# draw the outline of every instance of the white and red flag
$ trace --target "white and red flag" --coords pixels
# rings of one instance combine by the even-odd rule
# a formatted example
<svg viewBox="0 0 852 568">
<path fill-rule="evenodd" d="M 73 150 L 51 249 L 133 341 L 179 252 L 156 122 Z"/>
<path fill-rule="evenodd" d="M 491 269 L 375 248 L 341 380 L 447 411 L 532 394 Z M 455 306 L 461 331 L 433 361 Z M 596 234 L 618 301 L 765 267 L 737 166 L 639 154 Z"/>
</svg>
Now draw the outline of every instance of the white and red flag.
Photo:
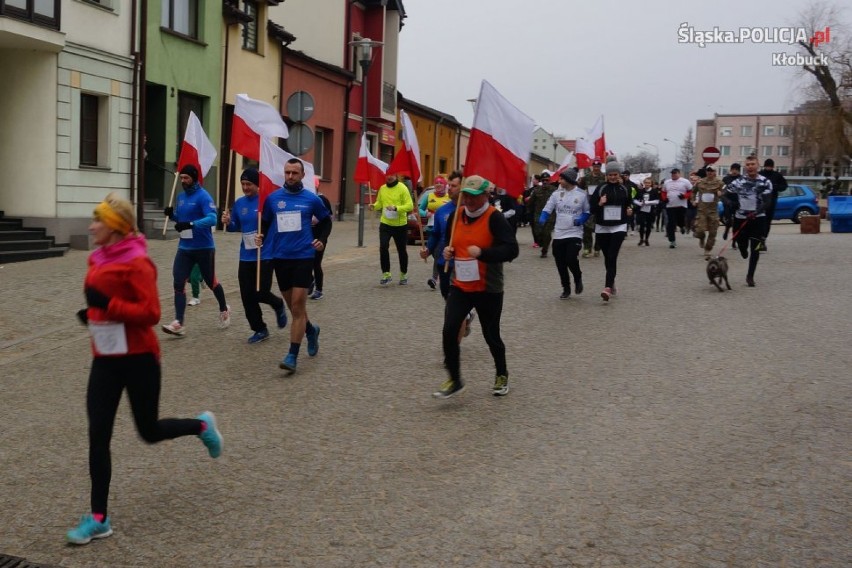
<svg viewBox="0 0 852 568">
<path fill-rule="evenodd" d="M 207 174 L 216 158 L 217 154 L 215 148 L 206 135 L 200 121 L 194 112 L 190 111 L 190 115 L 187 123 L 184 140 L 182 144 L 177 166 L 179 172 L 186 165 L 191 165 L 195 166 L 199 173 L 198 183 L 203 185 L 203 177 Z"/>
<path fill-rule="evenodd" d="M 230 147 L 235 152 L 247 158 L 259 161 L 260 155 L 261 137 L 274 138 L 288 138 L 289 131 L 280 114 L 274 107 L 262 101 L 252 99 L 245 94 L 237 94 L 232 123 Z"/>
<path fill-rule="evenodd" d="M 550 175 L 551 179 L 558 178 L 561 173 L 565 171 L 572 166 L 575 160 L 574 152 L 569 151 L 564 159 L 557 169 Z"/>
<path fill-rule="evenodd" d="M 532 148 L 535 122 L 506 99 L 489 83 L 483 79 L 477 102 L 465 164 L 465 175 L 480 175 L 506 191 L 511 197 L 516 197 L 522 193 L 526 184 L 526 170 Z"/>
<path fill-rule="evenodd" d="M 604 132 L 604 119 L 602 114 L 591 129 L 587 129 L 587 135 L 583 138 L 577 139 L 576 148 L 577 166 L 580 168 L 586 168 L 591 167 L 592 163 L 595 159 L 600 160 L 602 163 L 608 155 L 612 153 L 607 151 Z"/>
<path fill-rule="evenodd" d="M 391 162 L 387 170 L 387 175 L 394 174 L 404 174 L 409 176 L 415 184 L 421 180 L 420 152 L 415 130 L 411 121 L 406 111 L 400 110 L 400 118 L 402 125 L 402 134 L 403 146 Z"/>
<path fill-rule="evenodd" d="M 370 153 L 368 148 L 366 134 L 362 134 L 360 150 L 358 159 L 353 177 L 355 182 L 367 184 L 374 189 L 380 188 L 386 182 L 386 175 L 389 165 L 375 157 Z"/>
<path fill-rule="evenodd" d="M 282 149 L 265 137 L 261 137 L 259 168 L 259 209 L 263 208 L 266 197 L 271 193 L 284 185 L 285 179 L 284 172 L 285 166 L 289 160 L 294 159 L 301 161 L 304 167 L 305 174 L 302 181 L 304 188 L 316 194 L 314 166 L 312 164 L 298 158 Z"/>
</svg>

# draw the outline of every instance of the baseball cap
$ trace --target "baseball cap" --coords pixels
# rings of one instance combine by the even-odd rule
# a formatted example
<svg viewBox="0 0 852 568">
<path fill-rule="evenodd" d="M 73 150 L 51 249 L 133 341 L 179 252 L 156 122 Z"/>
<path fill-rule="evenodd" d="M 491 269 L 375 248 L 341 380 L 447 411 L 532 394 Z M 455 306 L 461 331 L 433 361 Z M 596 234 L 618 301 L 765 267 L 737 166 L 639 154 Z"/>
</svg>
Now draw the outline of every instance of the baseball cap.
<svg viewBox="0 0 852 568">
<path fill-rule="evenodd" d="M 479 195 L 485 193 L 489 187 L 489 182 L 482 177 L 477 175 L 473 175 L 466 178 L 460 191 L 475 195 Z"/>
<path fill-rule="evenodd" d="M 592 165 L 601 165 L 602 163 L 599 159 L 595 159 L 592 163 Z"/>
</svg>

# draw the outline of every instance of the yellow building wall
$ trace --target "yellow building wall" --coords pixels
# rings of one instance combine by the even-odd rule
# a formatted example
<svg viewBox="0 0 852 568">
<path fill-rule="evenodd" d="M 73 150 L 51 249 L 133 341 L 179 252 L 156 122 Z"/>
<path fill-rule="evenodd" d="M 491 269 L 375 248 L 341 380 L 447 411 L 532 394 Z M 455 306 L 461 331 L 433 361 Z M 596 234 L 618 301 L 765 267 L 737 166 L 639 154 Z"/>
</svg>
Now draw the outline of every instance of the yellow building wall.
<svg viewBox="0 0 852 568">
<path fill-rule="evenodd" d="M 439 123 L 435 119 L 417 114 L 415 111 L 405 109 L 413 124 L 420 150 L 422 179 L 421 183 L 424 188 L 431 186 L 436 175 L 440 173 L 447 174 L 456 169 L 456 147 L 457 139 L 456 128 Z M 403 146 L 403 142 L 399 136 L 399 127 L 397 133 L 396 152 L 400 151 Z M 398 115 L 397 124 L 402 124 Z"/>
</svg>

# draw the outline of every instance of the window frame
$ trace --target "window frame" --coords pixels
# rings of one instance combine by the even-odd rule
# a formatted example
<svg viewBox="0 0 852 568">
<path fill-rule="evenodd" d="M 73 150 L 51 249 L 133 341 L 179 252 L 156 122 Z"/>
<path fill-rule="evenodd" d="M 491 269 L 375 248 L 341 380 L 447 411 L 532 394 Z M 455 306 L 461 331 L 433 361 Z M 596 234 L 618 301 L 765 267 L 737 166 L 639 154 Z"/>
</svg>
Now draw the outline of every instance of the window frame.
<svg viewBox="0 0 852 568">
<path fill-rule="evenodd" d="M 197 41 L 201 41 L 200 30 L 199 0 L 161 0 L 161 29 L 177 35 Z M 187 7 L 188 28 L 186 32 L 176 29 L 175 24 L 175 7 L 178 2 L 185 2 Z"/>
<path fill-rule="evenodd" d="M 763 133 L 762 135 L 766 137 L 772 137 L 776 136 L 776 126 L 774 125 L 764 125 L 763 128 Z"/>
<path fill-rule="evenodd" d="M 722 137 L 731 137 L 733 132 L 733 127 L 731 126 L 720 126 L 719 129 L 719 136 Z"/>
<path fill-rule="evenodd" d="M 254 53 L 259 53 L 260 38 L 259 13 L 260 9 L 259 4 L 256 0 L 243 0 L 242 4 L 243 12 L 248 16 L 252 17 L 252 21 L 243 23 L 241 36 L 242 42 L 242 49 Z M 253 45 L 247 45 L 252 38 L 250 33 L 253 29 Z"/>
<path fill-rule="evenodd" d="M 741 125 L 740 128 L 740 136 L 743 137 L 749 137 L 753 136 L 753 126 L 751 125 Z"/>
</svg>

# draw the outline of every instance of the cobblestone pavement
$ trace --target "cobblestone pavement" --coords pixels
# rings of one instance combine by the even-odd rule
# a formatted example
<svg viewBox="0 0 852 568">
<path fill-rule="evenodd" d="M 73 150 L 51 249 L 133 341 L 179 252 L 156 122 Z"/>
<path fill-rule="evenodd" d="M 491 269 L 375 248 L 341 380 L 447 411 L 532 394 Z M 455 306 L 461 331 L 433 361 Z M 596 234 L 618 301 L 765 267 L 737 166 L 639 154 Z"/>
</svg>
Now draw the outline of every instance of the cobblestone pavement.
<svg viewBox="0 0 852 568">
<path fill-rule="evenodd" d="M 288 377 L 276 365 L 287 349 L 288 329 L 274 331 L 272 340 L 250 347 L 236 283 L 237 236 L 217 234 L 219 273 L 235 315 L 230 329 L 216 330 L 217 305 L 206 289 L 199 307 L 188 308 L 188 334 L 183 340 L 161 335 L 164 369 L 161 415 L 190 417 L 207 408 L 216 412 L 227 444 L 222 458 L 213 462 L 197 439 L 186 438 L 151 446 L 138 440 L 124 399 L 114 433 L 111 511 L 115 536 L 79 548 L 64 544 L 64 534 L 89 507 L 84 396 L 90 353 L 85 329 L 75 323 L 87 253 L 0 267 L 0 553 L 66 567 L 325 566 L 839 567 L 852 565 L 850 414 L 850 234 L 800 235 L 796 224 L 776 223 L 753 289 L 744 285 L 745 261 L 730 251 L 732 292 L 720 293 L 707 282 L 702 254 L 695 239 L 679 237 L 680 247 L 670 251 L 659 232 L 650 247 L 637 247 L 638 236 L 628 237 L 621 252 L 618 298 L 602 303 L 603 259 L 583 260 L 586 293 L 562 302 L 553 260 L 539 258 L 527 228 L 520 228 L 521 256 L 508 266 L 503 335 L 508 347 L 511 393 L 504 399 L 490 396 L 494 369 L 478 327 L 462 345 L 462 367 L 469 389 L 447 402 L 429 397 L 445 377 L 440 360 L 441 297 L 424 284 L 430 272 L 411 246 L 411 286 L 379 288 L 376 220 L 367 221 L 366 248 L 356 248 L 356 222 L 336 223 L 327 255 L 325 300 L 308 302 L 310 318 L 322 327 L 320 355 L 300 358 L 298 373 Z M 158 268 L 164 323 L 173 318 L 170 278 L 175 241 L 149 244 Z"/>
</svg>

